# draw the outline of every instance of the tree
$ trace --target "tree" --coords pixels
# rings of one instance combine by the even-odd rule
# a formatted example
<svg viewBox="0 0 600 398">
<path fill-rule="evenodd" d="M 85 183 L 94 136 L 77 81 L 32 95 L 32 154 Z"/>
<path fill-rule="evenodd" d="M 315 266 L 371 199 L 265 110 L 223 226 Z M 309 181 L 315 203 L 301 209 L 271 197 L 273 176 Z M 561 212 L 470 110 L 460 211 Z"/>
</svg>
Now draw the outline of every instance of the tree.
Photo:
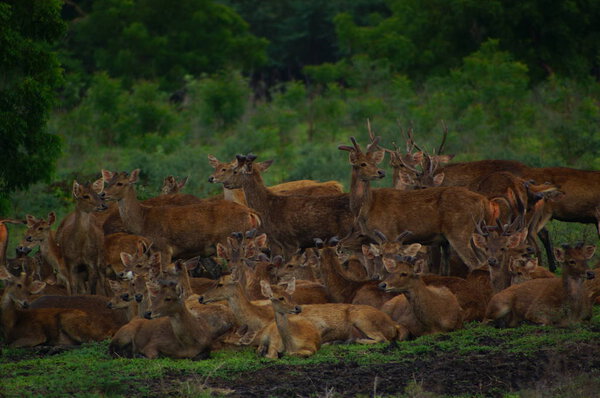
<svg viewBox="0 0 600 398">
<path fill-rule="evenodd" d="M 0 166 L 0 214 L 6 210 L 8 196 L 13 190 L 26 188 L 31 184 L 37 181 L 49 179 L 54 170 L 55 162 L 60 153 L 60 141 L 58 137 L 46 131 L 46 122 L 55 99 L 55 90 L 60 85 L 62 72 L 50 45 L 62 36 L 65 27 L 60 15 L 60 0 L 37 1 L 33 0 L 2 0 L 0 4 L 0 87 Z"/>
<path fill-rule="evenodd" d="M 86 72 L 107 71 L 111 77 L 120 78 L 127 85 L 138 79 L 159 80 L 163 88 L 172 89 L 180 88 L 187 74 L 198 76 L 203 73 L 214 73 L 224 68 L 240 69 L 249 71 L 266 61 L 265 48 L 268 42 L 249 33 L 247 23 L 229 7 L 206 0 L 182 0 L 175 2 L 168 0 L 105 0 L 94 2 L 90 13 L 71 22 L 71 31 L 66 46 L 82 64 Z"/>
</svg>

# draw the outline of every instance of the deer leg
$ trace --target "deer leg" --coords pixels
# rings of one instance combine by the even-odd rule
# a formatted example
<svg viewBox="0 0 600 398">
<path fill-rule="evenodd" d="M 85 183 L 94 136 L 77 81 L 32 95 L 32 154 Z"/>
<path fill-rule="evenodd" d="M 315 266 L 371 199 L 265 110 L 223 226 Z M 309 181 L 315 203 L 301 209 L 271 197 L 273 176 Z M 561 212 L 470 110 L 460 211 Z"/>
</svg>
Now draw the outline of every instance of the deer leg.
<svg viewBox="0 0 600 398">
<path fill-rule="evenodd" d="M 544 246 L 548 260 L 548 264 L 550 272 L 556 272 L 557 267 L 556 264 L 556 259 L 552 247 L 552 242 L 551 242 L 548 230 L 544 226 L 538 233 L 539 238 L 542 242 Z"/>
<path fill-rule="evenodd" d="M 448 241 L 451 247 L 455 250 L 458 255 L 468 267 L 470 271 L 471 270 L 478 268 L 483 265 L 481 261 L 477 256 L 473 249 L 470 247 L 469 238 L 461 240 L 454 238 L 448 238 Z"/>
<path fill-rule="evenodd" d="M 42 333 L 35 335 L 22 337 L 10 343 L 9 346 L 14 348 L 27 347 L 31 347 L 39 345 L 44 343 L 47 341 L 47 337 Z"/>
<path fill-rule="evenodd" d="M 430 246 L 430 273 L 435 274 L 441 275 L 441 269 L 442 255 L 441 246 L 438 244 L 434 244 Z"/>
</svg>

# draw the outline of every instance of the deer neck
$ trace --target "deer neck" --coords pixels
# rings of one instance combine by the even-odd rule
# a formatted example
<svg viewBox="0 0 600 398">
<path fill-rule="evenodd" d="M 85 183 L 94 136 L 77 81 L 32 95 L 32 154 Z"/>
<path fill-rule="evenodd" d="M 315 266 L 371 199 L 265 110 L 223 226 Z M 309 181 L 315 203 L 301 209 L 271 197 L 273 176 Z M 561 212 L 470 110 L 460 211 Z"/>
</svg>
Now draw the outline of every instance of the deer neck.
<svg viewBox="0 0 600 398">
<path fill-rule="evenodd" d="M 275 315 L 275 319 L 278 331 L 281 337 L 284 347 L 285 351 L 293 351 L 293 343 L 289 327 L 289 322 L 287 314 L 278 312 L 274 308 Z"/>
<path fill-rule="evenodd" d="M 130 185 L 126 190 L 124 196 L 118 201 L 119 213 L 127 230 L 132 233 L 141 235 L 143 234 L 144 214 L 141 204 L 137 199 L 135 189 Z"/>
<path fill-rule="evenodd" d="M 341 273 L 341 269 L 337 255 L 333 248 L 324 248 L 321 253 L 321 274 L 323 281 L 327 288 L 334 302 L 342 303 L 349 302 L 355 292 L 363 284 L 348 279 Z"/>
<path fill-rule="evenodd" d="M 199 339 L 206 336 L 208 330 L 200 322 L 197 318 L 195 318 L 187 308 L 183 299 L 182 298 L 177 308 L 173 313 L 168 316 L 175 336 L 182 345 L 193 345 L 197 344 Z"/>
<path fill-rule="evenodd" d="M 241 189 L 230 189 L 223 187 L 224 200 L 225 200 L 245 205 L 241 200 L 244 196 L 244 191 Z"/>
<path fill-rule="evenodd" d="M 235 293 L 227 299 L 230 308 L 241 325 L 247 325 L 250 330 L 259 330 L 273 320 L 273 317 L 270 313 L 267 306 L 258 306 L 251 303 L 241 286 L 238 286 Z"/>
<path fill-rule="evenodd" d="M 352 171 L 350 191 L 350 208 L 352 213 L 356 218 L 367 213 L 372 200 L 372 193 L 370 187 L 370 181 L 365 181 L 359 178 L 357 168 L 353 167 Z"/>
<path fill-rule="evenodd" d="M 573 275 L 566 269 L 562 276 L 562 283 L 564 291 L 566 295 L 567 300 L 571 302 L 576 302 L 580 301 L 582 296 L 585 296 L 586 292 L 583 284 L 583 280 L 581 277 Z"/>
<path fill-rule="evenodd" d="M 256 170 L 251 175 L 243 179 L 242 187 L 244 191 L 249 208 L 250 207 L 261 213 L 263 217 L 269 214 L 269 199 L 275 195 L 271 193 L 265 185 L 261 175 Z"/>
<path fill-rule="evenodd" d="M 428 315 L 431 310 L 432 303 L 431 302 L 432 293 L 421 279 L 419 278 L 412 283 L 408 290 L 404 293 L 414 312 L 416 317 L 424 324 L 429 324 L 429 317 Z"/>
<path fill-rule="evenodd" d="M 54 231 L 49 231 L 47 238 L 40 243 L 40 251 L 43 257 L 52 267 L 56 272 L 64 272 L 66 265 L 65 267 L 64 259 L 61 252 L 59 247 L 55 240 L 55 235 Z"/>
<path fill-rule="evenodd" d="M 89 230 L 92 223 L 92 213 L 88 212 L 82 210 L 80 205 L 78 204 L 75 209 L 75 225 L 78 230 Z"/>
</svg>

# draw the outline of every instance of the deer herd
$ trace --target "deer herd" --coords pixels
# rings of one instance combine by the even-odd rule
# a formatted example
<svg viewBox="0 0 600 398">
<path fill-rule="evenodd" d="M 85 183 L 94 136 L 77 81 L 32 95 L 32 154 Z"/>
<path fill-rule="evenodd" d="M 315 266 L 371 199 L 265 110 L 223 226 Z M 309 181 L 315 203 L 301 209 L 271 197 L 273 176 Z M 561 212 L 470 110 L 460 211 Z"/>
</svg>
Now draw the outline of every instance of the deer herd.
<svg viewBox="0 0 600 398">
<path fill-rule="evenodd" d="M 409 130 L 405 149 L 383 149 L 369 125 L 370 142 L 363 151 L 355 138 L 337 149 L 348 153 L 351 172 L 349 193 L 338 182 L 292 181 L 267 188 L 262 177 L 273 161 L 256 162 L 256 155 L 238 155 L 229 163 L 207 155 L 214 172 L 207 182 L 222 184 L 224 194 L 204 199 L 180 192 L 187 181 L 166 177 L 160 195 L 140 202 L 135 189 L 140 169 L 128 173 L 102 170 L 100 179 L 90 184 L 72 183 L 76 209 L 53 228 L 57 220 L 54 211 L 41 219 L 28 214 L 25 220 L 0 219 L 0 278 L 5 282 L 0 307 L 4 343 L 14 347 L 72 344 L 110 339 L 109 352 L 114 356 L 206 358 L 212 350 L 230 346 L 253 345 L 259 355 L 277 359 L 280 355 L 311 356 L 324 344 L 339 342 L 371 343 L 388 342 L 459 329 L 467 322 L 477 321 L 499 327 L 514 327 L 523 322 L 562 326 L 588 320 L 600 292 L 600 284 L 588 265 L 596 246 L 580 243 L 553 249 L 545 225 L 551 219 L 600 225 L 600 172 L 559 167 L 533 168 L 517 161 L 497 160 L 451 163 L 452 156 L 443 154 L 446 133 L 440 147 L 430 154 L 420 149 Z M 12 259 L 7 254 L 9 224 L 24 223 L 28 227 Z M 372 188 L 370 182 L 387 176 L 380 165 L 389 154 L 393 188 Z M 548 268 L 541 266 L 542 251 L 537 236 L 545 247 Z M 554 275 L 560 263 L 560 276 Z"/>
</svg>

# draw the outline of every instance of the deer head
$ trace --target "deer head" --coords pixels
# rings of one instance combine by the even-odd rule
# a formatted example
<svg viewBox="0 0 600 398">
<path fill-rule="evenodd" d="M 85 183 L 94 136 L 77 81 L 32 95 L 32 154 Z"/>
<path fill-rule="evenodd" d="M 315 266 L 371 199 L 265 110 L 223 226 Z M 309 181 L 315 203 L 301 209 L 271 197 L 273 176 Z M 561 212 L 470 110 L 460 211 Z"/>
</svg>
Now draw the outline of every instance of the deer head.
<svg viewBox="0 0 600 398">
<path fill-rule="evenodd" d="M 98 190 L 102 191 L 103 185 L 103 180 L 99 180 L 93 183 L 94 184 L 83 185 L 74 180 L 72 190 L 73 197 L 76 199 L 78 209 L 86 213 L 97 212 L 106 210 L 108 207 L 98 193 Z"/>
<path fill-rule="evenodd" d="M 117 201 L 123 199 L 129 191 L 133 189 L 133 185 L 138 181 L 139 177 L 140 169 L 135 169 L 130 173 L 124 172 L 114 173 L 106 170 L 102 170 L 102 176 L 106 186 L 101 195 L 101 197 L 107 200 L 112 200 Z"/>
<path fill-rule="evenodd" d="M 385 171 L 377 167 L 377 165 L 382 162 L 385 156 L 385 151 L 378 146 L 379 137 L 374 136 L 370 128 L 370 124 L 368 124 L 371 141 L 367 147 L 367 151 L 363 153 L 354 136 L 350 138 L 352 142 L 353 146 L 340 145 L 337 149 L 349 152 L 349 161 L 353 168 L 353 172 L 357 174 L 358 178 L 363 181 L 369 181 L 385 177 Z"/>
<path fill-rule="evenodd" d="M 287 287 L 284 289 L 280 287 L 277 289 L 272 289 L 271 284 L 264 280 L 260 281 L 261 290 L 262 294 L 270 300 L 273 306 L 274 311 L 281 314 L 297 314 L 301 312 L 302 308 L 294 303 L 291 297 L 295 290 L 295 279 L 292 279 L 287 282 Z"/>
<path fill-rule="evenodd" d="M 596 247 L 595 245 L 586 245 L 581 242 L 573 247 L 567 244 L 563 244 L 561 248 L 555 248 L 555 254 L 557 261 L 558 261 L 564 264 L 564 272 L 573 278 L 582 279 L 592 279 L 595 277 L 595 273 L 589 269 L 587 262 L 594 255 Z"/>
<path fill-rule="evenodd" d="M 389 274 L 384 281 L 379 284 L 379 288 L 387 292 L 396 293 L 406 293 L 410 291 L 420 279 L 424 264 L 423 260 L 418 260 L 413 257 L 397 256 L 394 258 L 384 258 L 385 269 Z"/>
<path fill-rule="evenodd" d="M 184 187 L 188 180 L 188 176 L 179 181 L 177 181 L 175 177 L 170 175 L 164 178 L 163 183 L 161 190 L 161 194 L 165 195 L 170 194 L 174 194 L 180 192 Z"/>
<path fill-rule="evenodd" d="M 6 285 L 3 297 L 8 297 L 19 308 L 25 309 L 29 307 L 29 298 L 31 294 L 37 294 L 45 288 L 46 283 L 28 278 L 26 274 L 22 272 L 19 276 L 15 276 L 8 272 L 4 266 L 0 266 L 0 278 Z"/>
<path fill-rule="evenodd" d="M 29 253 L 34 248 L 49 238 L 51 231 L 51 225 L 56 221 L 56 216 L 54 212 L 50 212 L 47 217 L 47 221 L 43 219 L 38 219 L 33 216 L 29 215 L 26 216 L 27 226 L 28 228 L 23 239 L 20 243 L 18 249 L 22 253 Z"/>
</svg>

